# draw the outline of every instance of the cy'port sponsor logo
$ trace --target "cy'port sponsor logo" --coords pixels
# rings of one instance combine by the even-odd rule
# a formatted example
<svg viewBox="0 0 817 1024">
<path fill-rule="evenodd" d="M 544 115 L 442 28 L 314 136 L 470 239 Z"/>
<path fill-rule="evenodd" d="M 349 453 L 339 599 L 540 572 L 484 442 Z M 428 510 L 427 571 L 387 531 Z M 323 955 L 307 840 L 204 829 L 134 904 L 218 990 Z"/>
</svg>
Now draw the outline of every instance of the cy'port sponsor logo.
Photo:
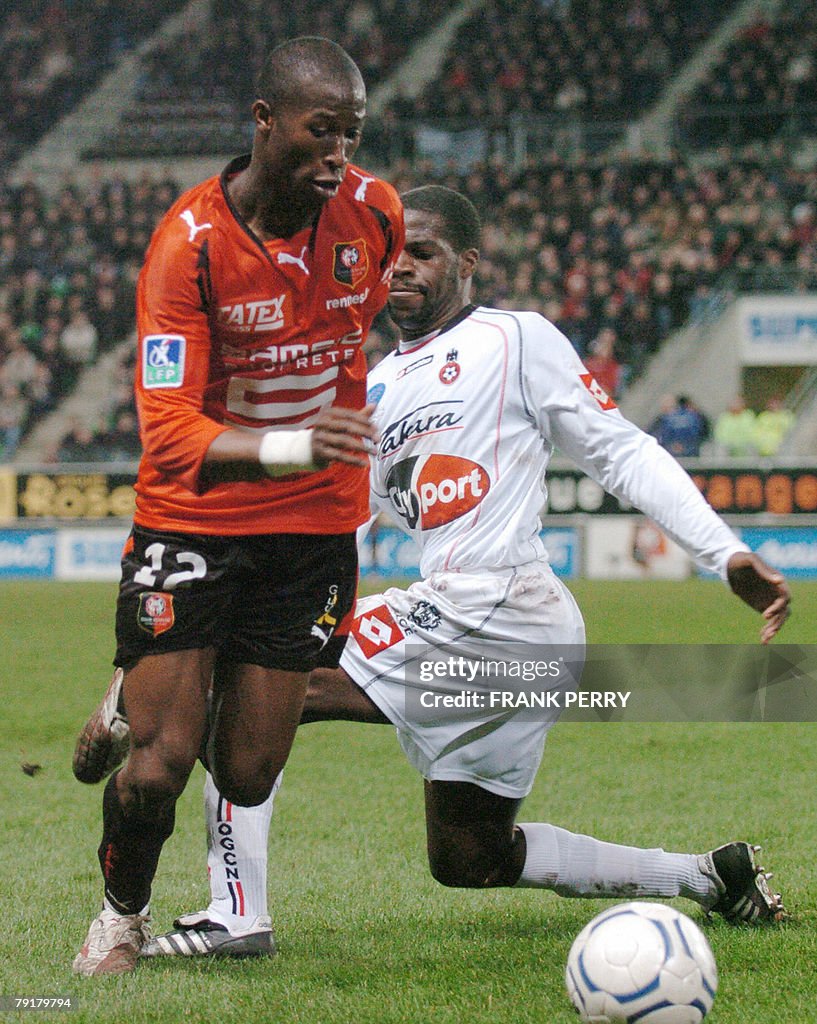
<svg viewBox="0 0 817 1024">
<path fill-rule="evenodd" d="M 284 328 L 289 315 L 288 292 L 274 297 L 222 306 L 218 311 L 219 323 L 227 328 L 245 333 L 254 333 L 275 331 Z"/>
<path fill-rule="evenodd" d="M 390 501 L 396 513 L 413 529 L 419 525 L 420 529 L 429 530 L 448 524 L 473 510 L 479 505 L 490 490 L 490 481 L 487 471 L 477 463 L 460 457 L 434 454 L 401 460 L 392 467 L 386 479 L 386 486 Z"/>
</svg>

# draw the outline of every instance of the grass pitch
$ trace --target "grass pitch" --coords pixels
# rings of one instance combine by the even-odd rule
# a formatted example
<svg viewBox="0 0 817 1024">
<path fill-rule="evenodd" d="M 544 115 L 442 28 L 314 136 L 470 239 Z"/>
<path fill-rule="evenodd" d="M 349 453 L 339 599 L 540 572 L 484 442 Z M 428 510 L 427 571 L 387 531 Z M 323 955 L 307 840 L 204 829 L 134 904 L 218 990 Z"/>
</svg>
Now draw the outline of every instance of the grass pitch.
<svg viewBox="0 0 817 1024">
<path fill-rule="evenodd" d="M 109 679 L 115 587 L 103 584 L 5 583 L 0 588 L 4 640 L 0 684 L 0 864 L 0 996 L 72 996 L 78 1007 L 66 1021 L 291 1022 L 309 1024 L 568 1024 L 575 1019 L 563 989 L 563 967 L 571 941 L 584 924 L 608 903 L 564 900 L 543 891 L 447 891 L 431 880 L 425 864 L 421 782 L 404 761 L 390 728 L 343 724 L 309 725 L 299 734 L 277 805 L 270 851 L 270 894 L 281 954 L 273 962 L 146 962 L 130 977 L 75 979 L 69 966 L 100 900 L 100 881 L 95 852 L 99 840 L 101 787 L 82 787 L 70 775 L 74 736 Z M 720 970 L 720 988 L 710 1020 L 715 1024 L 773 1024 L 816 1020 L 817 913 L 813 873 L 817 808 L 813 795 L 816 729 L 813 724 L 562 724 L 551 733 L 542 769 L 520 819 L 545 820 L 614 841 L 700 851 L 736 837 L 759 841 L 795 918 L 781 928 L 765 931 L 733 929 L 718 921 L 706 927 Z M 591 642 L 746 642 L 756 639 L 759 619 L 716 583 L 607 583 L 579 581 L 572 585 L 587 618 Z M 203 776 L 198 769 L 179 805 L 177 829 L 162 857 L 153 898 L 154 925 L 163 930 L 177 913 L 207 903 L 200 792 Z M 813 643 L 817 612 L 817 584 L 795 585 L 795 613 L 782 638 L 787 643 Z M 679 908 L 701 920 L 693 904 L 677 900 Z M 42 767 L 31 777 L 20 770 L 22 762 Z"/>
</svg>

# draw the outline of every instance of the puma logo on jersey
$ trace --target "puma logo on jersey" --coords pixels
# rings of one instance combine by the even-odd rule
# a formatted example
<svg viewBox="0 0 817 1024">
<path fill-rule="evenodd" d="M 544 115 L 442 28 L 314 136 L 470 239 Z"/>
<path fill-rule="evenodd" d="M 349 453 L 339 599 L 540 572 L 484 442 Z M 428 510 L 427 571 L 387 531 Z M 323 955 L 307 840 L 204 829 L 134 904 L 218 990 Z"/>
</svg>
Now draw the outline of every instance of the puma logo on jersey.
<svg viewBox="0 0 817 1024">
<path fill-rule="evenodd" d="M 178 216 L 189 226 L 189 232 L 188 241 L 192 243 L 195 239 L 196 235 L 201 231 L 212 228 L 212 224 L 208 222 L 198 225 L 195 222 L 193 214 L 190 209 L 186 209 Z"/>
<path fill-rule="evenodd" d="M 396 261 L 388 264 L 385 269 L 381 277 L 381 284 L 388 286 L 392 280 L 396 264 Z"/>
<path fill-rule="evenodd" d="M 285 325 L 287 292 L 276 297 L 219 307 L 219 322 L 227 327 L 244 332 L 267 332 L 282 329 Z"/>
<path fill-rule="evenodd" d="M 350 169 L 349 173 L 353 174 L 360 179 L 360 183 L 355 192 L 354 197 L 356 201 L 364 202 L 365 201 L 368 185 L 377 179 L 373 177 L 364 176 L 355 171 Z"/>
<path fill-rule="evenodd" d="M 303 271 L 306 276 L 309 276 L 309 270 L 304 261 L 304 258 L 308 248 L 304 246 L 301 252 L 301 256 L 297 257 L 285 252 L 281 252 L 277 254 L 277 262 L 282 265 L 289 264 L 296 265 Z"/>
</svg>

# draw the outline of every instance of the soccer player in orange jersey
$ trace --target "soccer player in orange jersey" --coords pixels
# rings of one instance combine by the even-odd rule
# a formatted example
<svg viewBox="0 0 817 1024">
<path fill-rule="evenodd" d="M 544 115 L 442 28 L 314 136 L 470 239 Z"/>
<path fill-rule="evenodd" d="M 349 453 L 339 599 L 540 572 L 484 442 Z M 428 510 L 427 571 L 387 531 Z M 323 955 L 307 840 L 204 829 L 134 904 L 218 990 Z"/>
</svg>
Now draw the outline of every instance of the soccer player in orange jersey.
<svg viewBox="0 0 817 1024">
<path fill-rule="evenodd" d="M 365 402 L 366 368 L 362 347 L 374 316 L 386 301 L 390 276 L 404 237 L 401 205 L 392 187 L 351 164 L 364 125 L 366 93 L 358 68 L 342 49 L 328 40 L 302 36 L 270 52 L 258 80 L 253 151 L 181 196 L 157 227 L 146 257 L 137 292 L 138 359 L 136 393 L 144 455 L 139 468 L 134 526 L 124 551 L 116 623 L 116 665 L 124 671 L 124 693 L 131 733 L 131 759 L 107 782 L 99 859 L 105 879 L 104 905 L 74 963 L 75 972 L 86 975 L 132 971 L 146 937 L 150 892 L 161 849 L 173 828 L 175 802 L 184 788 L 205 734 L 207 693 L 216 665 L 219 679 L 209 761 L 221 791 L 239 805 L 263 803 L 288 756 L 301 711 L 309 672 L 354 600 L 357 574 L 355 529 L 368 515 L 367 444 L 376 437 Z"/>
<path fill-rule="evenodd" d="M 479 217 L 464 195 L 434 185 L 405 193 L 407 241 L 395 267 L 389 303 L 402 341 L 368 376 L 382 429 L 370 476 L 373 508 L 385 509 L 421 547 L 423 580 L 359 599 L 339 668 L 317 668 L 311 675 L 301 722 L 342 719 L 395 725 L 402 750 L 424 777 L 429 867 L 446 886 L 539 888 L 581 898 L 687 898 L 735 923 L 775 923 L 786 913 L 749 843 L 737 840 L 698 855 L 609 843 L 545 822 L 516 822 L 523 798 L 529 793 L 556 711 L 527 712 L 527 704 L 490 710 L 489 683 L 465 682 L 463 660 L 474 668 L 484 653 L 497 666 L 521 654 L 547 657 L 559 649 L 572 661 L 583 656 L 585 628 L 574 600 L 552 573 L 539 534 L 542 483 L 554 440 L 594 477 L 637 506 L 647 508 L 702 564 L 721 574 L 740 598 L 763 614 L 762 642 L 770 642 L 789 615 L 790 594 L 783 576 L 752 553 L 711 510 L 678 464 L 621 414 L 584 369 L 568 340 L 536 313 L 492 309 L 471 304 L 471 281 L 478 260 Z M 205 910 L 178 917 L 172 930 L 144 945 L 144 957 L 254 957 L 274 952 L 266 894 L 267 838 L 273 799 L 249 810 L 231 805 L 207 778 L 205 793 L 211 902 Z M 73 764 L 78 779 L 93 783 L 122 760 L 127 750 L 117 677 L 82 732 Z M 525 693 L 524 678 L 516 674 L 493 684 Z M 443 673 L 425 674 L 424 669 L 448 663 Z M 475 696 L 473 703 L 456 703 L 457 695 Z"/>
</svg>

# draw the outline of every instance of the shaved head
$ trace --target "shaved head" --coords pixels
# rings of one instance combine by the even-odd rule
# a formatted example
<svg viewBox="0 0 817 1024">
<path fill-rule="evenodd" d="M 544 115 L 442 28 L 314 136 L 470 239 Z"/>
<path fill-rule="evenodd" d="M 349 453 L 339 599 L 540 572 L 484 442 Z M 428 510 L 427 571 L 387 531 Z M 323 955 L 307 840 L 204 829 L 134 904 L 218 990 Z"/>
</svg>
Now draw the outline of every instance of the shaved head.
<svg viewBox="0 0 817 1024">
<path fill-rule="evenodd" d="M 256 89 L 258 98 L 264 100 L 272 110 L 301 105 L 314 97 L 316 91 L 340 93 L 348 92 L 364 103 L 366 94 L 364 82 L 356 64 L 343 48 L 325 37 L 303 36 L 284 42 L 269 53 L 257 78 Z"/>
</svg>

